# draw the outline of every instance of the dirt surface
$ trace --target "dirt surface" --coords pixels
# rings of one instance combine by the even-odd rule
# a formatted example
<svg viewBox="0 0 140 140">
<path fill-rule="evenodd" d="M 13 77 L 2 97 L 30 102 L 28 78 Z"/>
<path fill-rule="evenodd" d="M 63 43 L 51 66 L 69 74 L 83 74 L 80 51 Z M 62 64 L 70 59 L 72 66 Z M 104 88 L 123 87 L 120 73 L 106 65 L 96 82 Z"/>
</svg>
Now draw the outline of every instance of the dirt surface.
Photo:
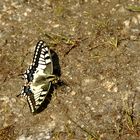
<svg viewBox="0 0 140 140">
<path fill-rule="evenodd" d="M 89 140 L 136 140 L 140 139 L 140 6 L 140 0 L 49 0 L 4 0 L 0 2 L 0 140 Z M 32 60 L 32 56 L 34 51 L 34 47 L 41 38 L 49 44 L 51 49 L 56 52 L 59 58 L 59 62 L 61 70 L 61 78 L 66 84 L 57 88 L 53 91 L 52 96 L 48 105 L 43 111 L 36 115 L 31 114 L 27 103 L 24 98 L 17 98 L 16 95 L 20 93 L 23 82 L 20 76 L 26 69 Z"/>
</svg>

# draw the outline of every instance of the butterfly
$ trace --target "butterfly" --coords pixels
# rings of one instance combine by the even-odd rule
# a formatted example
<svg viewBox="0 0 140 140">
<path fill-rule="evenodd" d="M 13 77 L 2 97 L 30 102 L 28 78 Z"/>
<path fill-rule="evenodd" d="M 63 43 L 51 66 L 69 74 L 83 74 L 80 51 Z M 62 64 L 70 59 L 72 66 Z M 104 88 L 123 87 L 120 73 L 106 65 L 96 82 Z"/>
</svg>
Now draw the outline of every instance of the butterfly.
<svg viewBox="0 0 140 140">
<path fill-rule="evenodd" d="M 52 58 L 49 47 L 48 47 L 44 41 L 40 40 L 37 44 L 35 50 L 33 58 L 32 63 L 29 67 L 24 73 L 23 75 L 24 77 L 24 85 L 22 88 L 21 93 L 17 96 L 21 95 L 25 96 L 29 105 L 31 112 L 34 113 L 38 110 L 45 99 L 50 90 L 50 88 L 52 84 L 53 81 L 57 80 L 57 78 L 54 74 L 53 76 L 53 65 Z"/>
</svg>

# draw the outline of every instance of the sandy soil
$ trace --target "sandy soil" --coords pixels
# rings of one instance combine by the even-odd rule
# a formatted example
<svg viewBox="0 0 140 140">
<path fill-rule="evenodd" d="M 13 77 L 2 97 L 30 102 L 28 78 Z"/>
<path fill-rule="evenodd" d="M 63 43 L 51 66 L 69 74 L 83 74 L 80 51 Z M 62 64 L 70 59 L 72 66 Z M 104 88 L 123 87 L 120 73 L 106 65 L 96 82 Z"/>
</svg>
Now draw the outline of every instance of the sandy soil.
<svg viewBox="0 0 140 140">
<path fill-rule="evenodd" d="M 138 0 L 60 0 L 4 0 L 0 2 L 0 117 L 0 140 L 119 140 L 138 140 L 140 137 L 140 6 L 140 1 Z M 31 62 L 35 44 L 41 39 L 46 41 L 50 47 L 58 55 L 61 71 L 61 78 L 66 84 L 58 87 L 53 91 L 52 96 L 49 100 L 49 104 L 43 111 L 36 115 L 31 114 L 27 103 L 24 98 L 17 98 L 16 95 L 20 93 L 23 82 L 20 76 Z"/>
</svg>

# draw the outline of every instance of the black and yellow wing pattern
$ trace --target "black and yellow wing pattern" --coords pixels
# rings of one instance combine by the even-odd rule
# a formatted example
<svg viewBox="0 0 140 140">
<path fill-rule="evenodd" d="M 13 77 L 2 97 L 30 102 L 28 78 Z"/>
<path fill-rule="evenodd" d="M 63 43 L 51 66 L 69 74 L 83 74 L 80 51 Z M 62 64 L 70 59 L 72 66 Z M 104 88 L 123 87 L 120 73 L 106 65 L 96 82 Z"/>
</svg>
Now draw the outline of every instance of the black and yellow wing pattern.
<svg viewBox="0 0 140 140">
<path fill-rule="evenodd" d="M 33 58 L 32 63 L 26 71 L 25 70 L 24 77 L 24 85 L 20 94 L 21 95 L 26 96 L 31 112 L 34 113 L 38 110 L 44 100 L 49 92 L 51 85 L 53 77 L 54 77 L 53 72 L 53 65 L 50 50 L 49 48 L 44 41 L 43 42 L 42 40 L 38 42 L 36 46 Z"/>
</svg>

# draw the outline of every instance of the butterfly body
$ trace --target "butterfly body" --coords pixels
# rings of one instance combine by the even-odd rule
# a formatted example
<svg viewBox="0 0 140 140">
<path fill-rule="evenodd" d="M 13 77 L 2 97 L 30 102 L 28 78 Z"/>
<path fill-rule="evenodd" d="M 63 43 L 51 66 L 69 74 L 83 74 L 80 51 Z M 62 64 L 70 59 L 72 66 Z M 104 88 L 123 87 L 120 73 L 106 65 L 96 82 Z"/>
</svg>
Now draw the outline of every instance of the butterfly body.
<svg viewBox="0 0 140 140">
<path fill-rule="evenodd" d="M 50 51 L 48 47 L 44 41 L 39 41 L 36 46 L 34 56 L 32 62 L 32 63 L 26 71 L 25 70 L 24 76 L 24 80 L 25 82 L 21 93 L 20 94 L 20 95 L 24 95 L 27 99 L 28 103 L 32 113 L 34 113 L 38 110 L 42 103 L 45 99 L 45 98 L 49 92 L 52 82 L 52 81 L 56 79 L 56 77 L 57 76 L 53 75 L 53 65 Z"/>
</svg>

